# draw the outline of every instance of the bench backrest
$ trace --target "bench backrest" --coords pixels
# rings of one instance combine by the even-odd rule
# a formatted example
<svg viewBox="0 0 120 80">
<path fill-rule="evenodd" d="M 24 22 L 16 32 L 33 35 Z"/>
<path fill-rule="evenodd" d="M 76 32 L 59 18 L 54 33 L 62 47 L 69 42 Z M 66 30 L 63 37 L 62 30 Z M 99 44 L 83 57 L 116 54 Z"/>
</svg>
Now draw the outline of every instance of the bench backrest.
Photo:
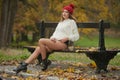
<svg viewBox="0 0 120 80">
<path fill-rule="evenodd" d="M 99 21 L 101 22 L 96 23 L 98 22 L 84 22 L 86 23 L 77 22 L 77 23 L 78 28 L 98 28 L 99 30 L 99 45 L 98 46 L 100 51 L 105 51 L 106 50 L 105 46 L 104 37 L 104 29 L 106 28 L 110 28 L 110 23 L 106 23 L 102 20 Z M 49 28 L 49 27 L 53 28 L 54 27 L 55 29 L 58 23 L 56 22 L 47 22 L 41 21 L 43 22 L 37 23 L 37 25 L 40 29 L 40 37 L 43 38 L 45 37 L 45 28 Z"/>
</svg>

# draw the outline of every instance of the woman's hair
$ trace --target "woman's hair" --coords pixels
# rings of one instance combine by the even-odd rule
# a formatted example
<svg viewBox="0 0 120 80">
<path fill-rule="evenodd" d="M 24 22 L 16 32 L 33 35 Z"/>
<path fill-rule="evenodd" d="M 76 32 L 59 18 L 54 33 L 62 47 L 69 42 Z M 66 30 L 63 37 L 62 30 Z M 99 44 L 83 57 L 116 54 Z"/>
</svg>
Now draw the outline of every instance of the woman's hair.
<svg viewBox="0 0 120 80">
<path fill-rule="evenodd" d="M 69 19 L 72 19 L 76 21 L 76 18 L 74 17 L 70 14 L 69 15 Z M 59 21 L 63 21 L 64 19 L 61 15 L 61 20 Z"/>
</svg>

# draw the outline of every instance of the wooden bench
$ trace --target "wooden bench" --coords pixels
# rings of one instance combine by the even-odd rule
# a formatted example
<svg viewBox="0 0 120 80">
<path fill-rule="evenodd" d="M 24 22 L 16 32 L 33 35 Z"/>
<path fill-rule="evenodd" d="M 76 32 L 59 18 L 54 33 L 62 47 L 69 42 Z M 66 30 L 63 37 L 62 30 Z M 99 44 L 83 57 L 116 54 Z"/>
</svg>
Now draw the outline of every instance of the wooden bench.
<svg viewBox="0 0 120 80">
<path fill-rule="evenodd" d="M 81 53 L 85 53 L 91 60 L 95 61 L 96 65 L 97 65 L 96 72 L 96 73 L 100 73 L 101 71 L 105 71 L 105 72 L 109 71 L 107 69 L 107 65 L 108 65 L 110 60 L 119 52 L 120 52 L 120 50 L 109 50 L 105 48 L 104 34 L 104 30 L 107 28 L 110 28 L 110 23 L 106 23 L 102 20 L 99 21 L 101 22 L 96 23 L 98 22 L 86 22 L 88 23 L 84 22 L 86 23 L 77 22 L 78 28 L 97 28 L 99 31 L 99 40 L 98 49 L 91 50 L 87 49 L 82 48 L 84 49 L 75 48 L 74 51 L 67 50 L 63 51 L 56 51 L 59 52 L 70 52 Z M 37 23 L 37 25 L 40 29 L 40 37 L 43 38 L 45 37 L 45 29 L 48 28 L 54 28 L 56 27 L 58 23 L 52 22 L 47 22 L 41 21 L 43 22 Z M 23 48 L 27 48 L 31 53 L 35 50 L 36 46 L 26 46 Z"/>
</svg>

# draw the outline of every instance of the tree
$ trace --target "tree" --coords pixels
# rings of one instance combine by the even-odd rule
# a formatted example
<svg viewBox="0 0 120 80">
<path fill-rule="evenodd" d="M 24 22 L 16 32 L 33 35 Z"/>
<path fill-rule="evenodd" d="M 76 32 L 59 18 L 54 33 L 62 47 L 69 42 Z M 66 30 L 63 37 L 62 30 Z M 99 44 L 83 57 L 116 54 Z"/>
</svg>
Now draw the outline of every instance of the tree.
<svg viewBox="0 0 120 80">
<path fill-rule="evenodd" d="M 108 1 L 106 0 L 106 4 L 107 4 L 109 8 L 109 12 L 112 14 L 112 18 L 108 20 L 112 23 L 112 27 L 113 26 L 117 29 L 115 30 L 119 30 L 120 29 L 119 24 L 120 26 L 120 16 L 119 18 L 120 14 L 120 0 L 110 0 Z"/>
<path fill-rule="evenodd" d="M 12 35 L 13 30 L 13 26 L 15 17 L 18 7 L 18 2 L 20 1 L 26 6 L 29 8 L 32 8 L 30 7 L 34 8 L 34 6 L 30 5 L 28 2 L 28 0 L 1 0 L 0 5 L 1 10 L 0 8 L 1 12 L 0 10 L 1 14 L 0 12 L 0 29 L 1 27 L 0 32 L 0 48 L 5 47 L 6 47 L 11 43 L 12 37 L 13 33 Z"/>
<path fill-rule="evenodd" d="M 1 17 L 0 23 L 1 21 L 0 26 L 0 48 L 2 47 L 6 47 L 9 43 L 10 44 L 11 41 L 12 31 L 14 20 L 15 15 L 17 10 L 17 6 L 18 0 L 2 0 L 1 3 L 2 1 L 1 6 L 1 15 L 0 19 Z"/>
</svg>

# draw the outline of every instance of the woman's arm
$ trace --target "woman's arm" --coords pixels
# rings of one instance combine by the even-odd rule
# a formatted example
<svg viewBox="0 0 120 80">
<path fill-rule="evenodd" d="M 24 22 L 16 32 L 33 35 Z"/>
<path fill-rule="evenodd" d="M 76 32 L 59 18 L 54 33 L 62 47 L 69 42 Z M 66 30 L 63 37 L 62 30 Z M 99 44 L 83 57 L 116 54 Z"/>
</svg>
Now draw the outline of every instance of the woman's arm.
<svg viewBox="0 0 120 80">
<path fill-rule="evenodd" d="M 71 28 L 70 33 L 69 39 L 72 41 L 75 41 L 79 39 L 79 34 L 76 22 L 73 20 L 72 21 L 70 27 Z"/>
</svg>

